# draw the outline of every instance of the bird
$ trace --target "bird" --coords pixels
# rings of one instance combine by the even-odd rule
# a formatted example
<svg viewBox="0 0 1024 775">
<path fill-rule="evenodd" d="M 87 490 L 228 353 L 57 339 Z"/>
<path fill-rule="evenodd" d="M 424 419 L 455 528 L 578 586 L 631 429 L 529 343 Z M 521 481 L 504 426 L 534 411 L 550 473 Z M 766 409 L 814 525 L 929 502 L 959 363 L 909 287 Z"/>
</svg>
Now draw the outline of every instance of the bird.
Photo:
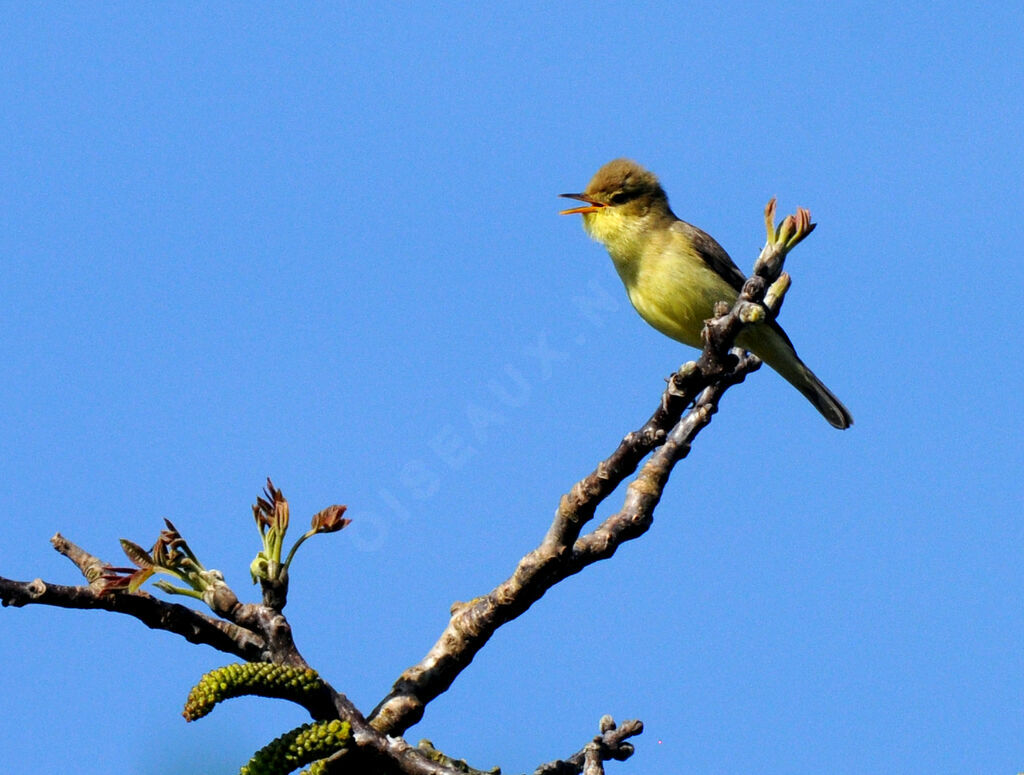
<svg viewBox="0 0 1024 775">
<path fill-rule="evenodd" d="M 700 350 L 702 346 L 701 333 L 706 320 L 713 317 L 716 302 L 724 301 L 731 305 L 736 301 L 746 278 L 719 243 L 707 233 L 676 216 L 656 175 L 630 159 L 619 158 L 602 165 L 582 192 L 560 195 L 586 204 L 559 212 L 564 215 L 581 214 L 584 228 L 588 235 L 605 246 L 623 283 L 632 306 L 647 323 L 666 336 Z M 789 337 L 774 319 L 746 326 L 736 340 L 737 345 L 753 353 L 801 392 L 833 427 L 846 430 L 854 421 L 846 407 L 799 358 Z"/>
</svg>

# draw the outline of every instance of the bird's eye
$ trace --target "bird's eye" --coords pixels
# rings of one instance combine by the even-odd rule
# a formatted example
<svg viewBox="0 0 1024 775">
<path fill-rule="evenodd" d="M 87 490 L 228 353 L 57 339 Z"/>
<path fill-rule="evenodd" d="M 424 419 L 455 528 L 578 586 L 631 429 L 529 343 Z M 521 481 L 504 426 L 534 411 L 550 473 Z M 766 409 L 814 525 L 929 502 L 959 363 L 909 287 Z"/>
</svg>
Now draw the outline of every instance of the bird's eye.
<svg viewBox="0 0 1024 775">
<path fill-rule="evenodd" d="M 633 197 L 625 191 L 618 191 L 609 198 L 609 203 L 613 205 L 620 205 L 628 201 Z"/>
</svg>

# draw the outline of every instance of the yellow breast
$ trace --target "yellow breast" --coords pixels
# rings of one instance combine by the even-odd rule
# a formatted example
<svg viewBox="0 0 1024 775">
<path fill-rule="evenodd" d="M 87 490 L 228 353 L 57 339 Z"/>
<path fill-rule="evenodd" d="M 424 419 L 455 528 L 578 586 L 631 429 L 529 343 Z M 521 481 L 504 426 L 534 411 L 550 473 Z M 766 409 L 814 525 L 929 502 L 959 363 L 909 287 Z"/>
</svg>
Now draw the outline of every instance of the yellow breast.
<svg viewBox="0 0 1024 775">
<path fill-rule="evenodd" d="M 705 320 L 712 316 L 715 303 L 723 300 L 732 303 L 737 297 L 736 291 L 704 263 L 681 234 L 672 234 L 661 240 L 652 240 L 633 256 L 612 257 L 633 306 L 645 321 L 663 334 L 693 347 L 701 347 L 700 335 Z"/>
</svg>

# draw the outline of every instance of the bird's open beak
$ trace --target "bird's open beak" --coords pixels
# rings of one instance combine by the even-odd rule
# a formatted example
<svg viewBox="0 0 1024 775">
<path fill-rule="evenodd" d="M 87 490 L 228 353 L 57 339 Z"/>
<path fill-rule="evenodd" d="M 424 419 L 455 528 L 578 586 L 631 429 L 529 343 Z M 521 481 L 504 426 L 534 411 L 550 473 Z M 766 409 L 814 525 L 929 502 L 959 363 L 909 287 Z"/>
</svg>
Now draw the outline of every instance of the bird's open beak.
<svg viewBox="0 0 1024 775">
<path fill-rule="evenodd" d="M 577 200 L 588 203 L 586 206 L 567 209 L 559 212 L 560 215 L 594 213 L 602 209 L 607 206 L 580 193 L 565 193 L 558 196 Z"/>
</svg>

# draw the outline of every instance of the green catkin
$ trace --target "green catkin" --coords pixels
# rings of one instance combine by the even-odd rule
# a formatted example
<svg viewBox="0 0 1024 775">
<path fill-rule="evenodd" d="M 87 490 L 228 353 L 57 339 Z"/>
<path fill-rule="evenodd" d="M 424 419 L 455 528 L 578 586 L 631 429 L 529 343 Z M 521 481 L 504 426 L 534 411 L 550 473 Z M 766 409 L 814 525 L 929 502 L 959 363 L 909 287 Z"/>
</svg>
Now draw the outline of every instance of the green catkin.
<svg viewBox="0 0 1024 775">
<path fill-rule="evenodd" d="M 325 758 L 350 744 L 350 722 L 335 720 L 306 724 L 282 735 L 259 751 L 252 758 L 240 771 L 240 775 L 286 775 L 298 768 Z M 316 764 L 310 769 L 311 773 L 322 772 L 323 764 Z"/>
<path fill-rule="evenodd" d="M 321 694 L 325 692 L 325 686 L 315 671 L 309 668 L 299 668 L 263 662 L 235 663 L 206 673 L 190 692 L 182 714 L 189 722 L 207 715 L 218 702 L 235 697 L 249 695 L 287 699 L 307 706 Z"/>
</svg>

